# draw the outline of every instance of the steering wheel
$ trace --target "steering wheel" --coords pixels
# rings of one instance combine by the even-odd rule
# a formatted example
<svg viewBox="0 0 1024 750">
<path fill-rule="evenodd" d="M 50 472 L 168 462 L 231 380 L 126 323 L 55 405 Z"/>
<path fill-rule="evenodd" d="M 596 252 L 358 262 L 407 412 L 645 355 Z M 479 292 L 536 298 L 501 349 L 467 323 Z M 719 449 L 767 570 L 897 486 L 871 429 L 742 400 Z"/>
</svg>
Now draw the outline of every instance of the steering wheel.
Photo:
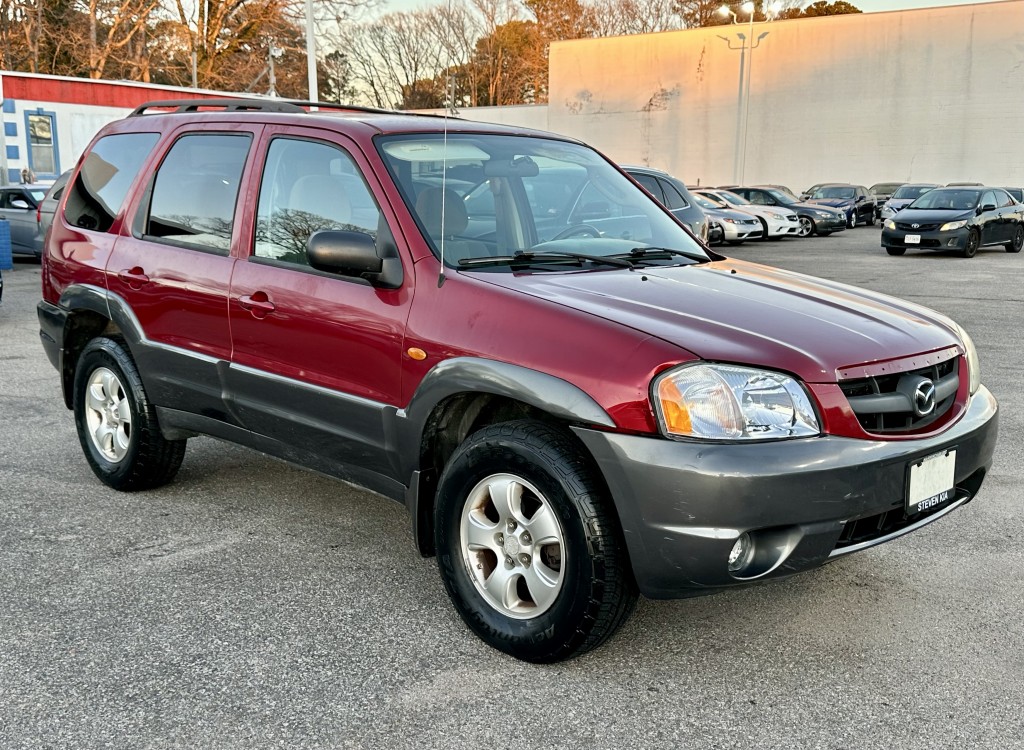
<svg viewBox="0 0 1024 750">
<path fill-rule="evenodd" d="M 548 240 L 549 241 L 564 239 L 578 235 L 597 238 L 601 237 L 601 233 L 591 225 L 585 224 L 575 224 L 564 229 Z"/>
</svg>

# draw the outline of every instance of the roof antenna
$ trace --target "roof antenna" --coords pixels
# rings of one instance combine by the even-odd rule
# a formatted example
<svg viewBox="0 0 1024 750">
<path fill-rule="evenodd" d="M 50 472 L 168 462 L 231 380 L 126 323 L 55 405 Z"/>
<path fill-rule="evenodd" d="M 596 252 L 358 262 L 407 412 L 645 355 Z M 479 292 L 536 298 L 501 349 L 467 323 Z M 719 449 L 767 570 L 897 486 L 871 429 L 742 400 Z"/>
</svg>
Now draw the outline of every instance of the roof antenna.
<svg viewBox="0 0 1024 750">
<path fill-rule="evenodd" d="M 446 228 L 445 220 L 446 194 L 448 116 L 455 113 L 455 105 L 454 98 L 455 94 L 454 79 L 452 75 L 452 51 L 450 46 L 448 52 L 448 63 L 446 71 L 446 94 L 444 104 L 442 171 L 441 187 L 442 191 L 441 206 L 441 235 L 439 252 L 441 261 L 437 285 L 440 289 L 446 281 L 444 259 L 445 232 Z M 451 0 L 448 0 L 447 6 L 448 12 L 447 22 L 451 24 L 452 9 Z"/>
<path fill-rule="evenodd" d="M 448 107 L 447 100 L 445 103 L 445 113 L 443 131 L 442 176 L 441 187 L 442 191 L 441 196 L 441 221 L 440 252 L 440 269 L 437 284 L 438 288 L 442 287 L 446 280 L 444 260 L 444 251 L 446 227 L 445 221 L 446 193 L 447 151 Z"/>
</svg>

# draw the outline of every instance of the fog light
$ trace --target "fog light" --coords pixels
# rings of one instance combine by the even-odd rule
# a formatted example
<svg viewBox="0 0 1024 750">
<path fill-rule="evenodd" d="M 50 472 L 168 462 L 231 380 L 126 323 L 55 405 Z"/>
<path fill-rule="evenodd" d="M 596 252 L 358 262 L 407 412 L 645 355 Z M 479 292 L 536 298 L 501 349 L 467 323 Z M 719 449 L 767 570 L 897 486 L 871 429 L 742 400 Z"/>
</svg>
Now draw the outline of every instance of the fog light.
<svg viewBox="0 0 1024 750">
<path fill-rule="evenodd" d="M 748 533 L 743 533 L 736 541 L 731 550 L 729 555 L 727 564 L 729 572 L 734 573 L 739 572 L 747 566 L 753 557 L 754 547 L 753 541 Z"/>
</svg>

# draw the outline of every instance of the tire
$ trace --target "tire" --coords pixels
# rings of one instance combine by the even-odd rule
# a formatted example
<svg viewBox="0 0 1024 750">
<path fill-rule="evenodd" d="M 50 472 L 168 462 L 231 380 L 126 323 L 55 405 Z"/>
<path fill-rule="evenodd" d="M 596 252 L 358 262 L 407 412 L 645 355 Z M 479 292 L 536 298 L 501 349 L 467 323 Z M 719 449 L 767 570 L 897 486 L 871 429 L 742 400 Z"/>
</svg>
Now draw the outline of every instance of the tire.
<svg viewBox="0 0 1024 750">
<path fill-rule="evenodd" d="M 850 217 L 847 220 L 847 228 L 854 228 L 857 226 L 858 220 L 856 209 L 855 208 Z"/>
<path fill-rule="evenodd" d="M 765 241 L 769 240 L 769 232 L 767 222 L 762 217 L 757 217 L 761 224 L 762 228 L 762 234 L 760 238 L 761 241 Z"/>
<path fill-rule="evenodd" d="M 638 595 L 612 503 L 583 449 L 569 433 L 537 421 L 522 420 L 487 427 L 470 436 L 455 452 L 439 479 L 435 532 L 439 569 L 449 596 L 465 623 L 486 643 L 517 658 L 534 663 L 550 663 L 578 656 L 602 644 L 629 618 Z"/>
<path fill-rule="evenodd" d="M 867 226 L 875 226 L 876 222 L 876 216 L 873 210 L 869 215 L 867 222 Z"/>
<path fill-rule="evenodd" d="M 137 369 L 124 341 L 113 337 L 102 337 L 91 340 L 85 347 L 77 363 L 74 380 L 73 407 L 79 439 L 89 465 L 100 480 L 112 488 L 123 491 L 134 491 L 155 488 L 171 481 L 182 463 L 187 440 L 166 440 L 160 432 L 155 411 L 146 394 Z"/>
<path fill-rule="evenodd" d="M 797 232 L 797 236 L 802 238 L 812 236 L 817 232 L 815 222 L 810 217 L 804 216 L 799 216 L 799 227 Z"/>
<path fill-rule="evenodd" d="M 1011 241 L 1004 246 L 1007 252 L 1012 253 L 1019 253 L 1024 245 L 1024 225 L 1018 225 Z"/>
<path fill-rule="evenodd" d="M 967 242 L 961 253 L 964 258 L 973 258 L 976 254 L 980 245 L 980 234 L 977 229 L 971 229 L 968 236 Z"/>
<path fill-rule="evenodd" d="M 885 249 L 888 255 L 893 256 L 902 256 L 906 253 L 906 248 L 898 247 L 886 247 Z"/>
</svg>

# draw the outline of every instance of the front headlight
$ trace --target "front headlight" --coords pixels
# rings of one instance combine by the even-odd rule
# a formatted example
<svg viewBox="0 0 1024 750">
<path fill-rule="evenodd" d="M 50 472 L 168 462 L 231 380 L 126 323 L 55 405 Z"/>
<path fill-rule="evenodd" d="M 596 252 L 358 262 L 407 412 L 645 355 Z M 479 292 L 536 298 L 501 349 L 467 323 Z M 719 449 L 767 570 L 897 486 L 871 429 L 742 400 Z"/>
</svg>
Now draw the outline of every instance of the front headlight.
<svg viewBox="0 0 1024 750">
<path fill-rule="evenodd" d="M 819 217 L 828 219 L 829 218 L 838 218 L 838 214 L 832 212 L 820 211 L 814 211 Z"/>
<path fill-rule="evenodd" d="M 765 213 L 767 216 L 776 220 L 785 220 L 785 215 L 771 211 L 766 211 Z"/>
<path fill-rule="evenodd" d="M 736 224 L 738 220 L 731 218 L 725 218 L 721 219 L 726 223 L 732 224 Z"/>
<path fill-rule="evenodd" d="M 887 219 L 883 224 L 884 228 L 892 230 L 895 230 L 896 228 L 895 222 L 891 219 Z"/>
<path fill-rule="evenodd" d="M 949 222 L 940 226 L 939 231 L 951 231 L 955 230 L 960 229 L 966 226 L 968 222 L 965 219 L 960 221 Z"/>
<path fill-rule="evenodd" d="M 969 377 L 969 391 L 971 395 L 975 394 L 981 385 L 980 370 L 980 362 L 976 348 L 972 339 L 962 327 L 954 323 L 965 349 L 968 363 Z"/>
<path fill-rule="evenodd" d="M 820 427 L 809 397 L 803 387 L 794 379 L 781 373 L 731 365 L 702 363 L 682 366 L 661 374 L 652 382 L 652 398 L 662 432 L 667 436 L 714 440 L 758 440 L 813 436 L 820 434 Z"/>
</svg>

